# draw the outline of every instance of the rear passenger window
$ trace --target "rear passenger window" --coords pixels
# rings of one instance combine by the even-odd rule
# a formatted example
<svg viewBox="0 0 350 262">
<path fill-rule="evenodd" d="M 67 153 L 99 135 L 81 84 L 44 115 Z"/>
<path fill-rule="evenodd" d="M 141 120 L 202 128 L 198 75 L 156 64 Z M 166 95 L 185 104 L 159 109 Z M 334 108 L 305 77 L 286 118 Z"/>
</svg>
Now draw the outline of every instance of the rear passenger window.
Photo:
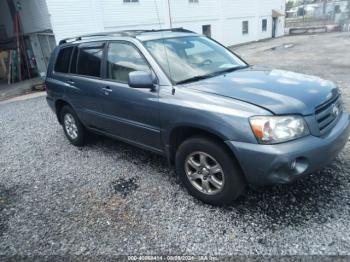
<svg viewBox="0 0 350 262">
<path fill-rule="evenodd" d="M 68 47 L 60 50 L 57 58 L 54 70 L 55 72 L 68 73 L 70 60 L 71 55 L 73 48 L 74 47 Z"/>
<path fill-rule="evenodd" d="M 84 45 L 79 46 L 79 52 L 77 66 L 77 74 L 96 77 L 100 77 L 101 63 L 103 54 L 104 44 L 98 45 L 97 47 L 96 43 L 94 46 Z"/>
<path fill-rule="evenodd" d="M 150 72 L 150 69 L 147 63 L 143 57 L 136 48 L 129 44 L 121 43 L 111 43 L 108 48 L 107 67 L 107 78 L 123 83 L 128 83 L 128 76 L 130 72 L 137 71 L 143 71 Z"/>
</svg>

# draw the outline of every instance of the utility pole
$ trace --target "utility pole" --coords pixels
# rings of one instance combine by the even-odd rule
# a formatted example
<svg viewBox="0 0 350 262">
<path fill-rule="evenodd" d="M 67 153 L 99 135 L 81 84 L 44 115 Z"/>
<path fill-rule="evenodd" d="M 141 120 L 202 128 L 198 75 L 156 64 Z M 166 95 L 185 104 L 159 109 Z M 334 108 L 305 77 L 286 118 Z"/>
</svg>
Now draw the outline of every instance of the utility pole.
<svg viewBox="0 0 350 262">
<path fill-rule="evenodd" d="M 324 17 L 326 13 L 327 1 L 328 0 L 323 0 L 323 15 Z"/>
<path fill-rule="evenodd" d="M 305 26 L 305 0 L 303 0 L 303 23 Z"/>
<path fill-rule="evenodd" d="M 19 81 L 22 81 L 21 55 L 20 37 L 21 31 L 20 26 L 20 22 L 19 13 L 21 9 L 21 6 L 19 2 L 17 2 L 16 4 L 16 8 L 15 23 L 14 21 L 15 27 L 16 40 L 17 50 L 17 61 L 18 65 L 17 67 L 18 73 L 18 77 Z"/>
</svg>

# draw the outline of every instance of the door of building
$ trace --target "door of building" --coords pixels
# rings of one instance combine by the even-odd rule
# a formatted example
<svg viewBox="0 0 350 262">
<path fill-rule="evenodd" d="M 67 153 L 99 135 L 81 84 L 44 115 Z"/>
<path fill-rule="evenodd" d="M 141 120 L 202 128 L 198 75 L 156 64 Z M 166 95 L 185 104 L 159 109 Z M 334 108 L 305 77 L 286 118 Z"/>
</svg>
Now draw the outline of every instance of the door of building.
<svg viewBox="0 0 350 262">
<path fill-rule="evenodd" d="M 272 38 L 275 38 L 276 36 L 277 22 L 278 17 L 277 19 L 277 17 L 273 17 L 272 22 Z"/>
</svg>

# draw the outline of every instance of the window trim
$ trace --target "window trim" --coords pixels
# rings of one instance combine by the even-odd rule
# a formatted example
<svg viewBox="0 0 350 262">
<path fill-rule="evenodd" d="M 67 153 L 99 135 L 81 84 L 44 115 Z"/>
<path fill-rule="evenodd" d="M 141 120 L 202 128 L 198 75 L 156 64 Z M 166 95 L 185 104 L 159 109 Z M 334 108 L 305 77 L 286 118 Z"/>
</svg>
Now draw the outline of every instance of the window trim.
<svg viewBox="0 0 350 262">
<path fill-rule="evenodd" d="M 104 69 L 104 74 L 102 78 L 105 81 L 107 81 L 115 83 L 124 85 L 130 88 L 131 88 L 128 83 L 121 82 L 114 79 L 108 78 L 107 75 L 108 67 L 107 69 L 108 63 L 107 65 L 108 59 L 108 52 L 110 44 L 116 43 L 120 43 L 129 45 L 135 48 L 135 49 L 140 55 L 143 58 L 150 70 L 155 79 L 155 83 L 158 84 L 159 84 L 159 79 L 157 75 L 151 65 L 142 52 L 135 44 L 129 41 L 125 40 L 111 40 L 106 42 L 106 46 L 104 60 L 103 71 Z"/>
<path fill-rule="evenodd" d="M 77 49 L 78 47 L 77 61 L 76 68 L 76 72 L 75 74 L 69 73 L 74 76 L 90 78 L 95 79 L 103 79 L 103 73 L 104 55 L 106 51 L 106 41 L 96 41 L 92 42 L 87 42 L 81 43 L 76 46 Z M 103 52 L 101 58 L 100 71 L 100 75 L 99 77 L 95 76 L 88 75 L 78 74 L 78 64 L 79 60 L 80 50 L 79 46 L 82 45 L 86 44 L 90 44 L 91 43 L 101 43 L 103 46 Z M 94 47 L 91 47 L 90 49 L 94 49 Z M 88 49 L 89 49 L 89 48 L 85 48 Z"/>
<path fill-rule="evenodd" d="M 75 46 L 72 44 L 65 46 L 59 49 L 57 54 L 55 58 L 55 61 L 53 65 L 53 71 L 52 69 L 53 74 L 59 74 L 64 75 L 69 74 L 70 69 L 70 65 L 72 56 Z M 68 72 L 62 72 L 56 71 L 56 66 L 59 55 L 63 49 L 67 49 L 65 48 L 73 48 L 73 49 L 70 55 L 68 67 Z"/>
<path fill-rule="evenodd" d="M 263 18 L 262 21 L 262 32 L 267 32 L 268 20 L 267 18 Z M 266 21 L 265 28 L 264 25 L 264 21 Z"/>
<path fill-rule="evenodd" d="M 202 26 L 202 34 L 209 38 L 212 38 L 212 29 L 211 24 L 205 24 L 203 25 Z M 206 26 L 209 30 L 210 31 L 210 35 L 208 35 L 204 34 L 204 29 Z"/>
<path fill-rule="evenodd" d="M 96 79 L 103 79 L 104 74 L 105 72 L 103 71 L 104 59 L 106 51 L 107 41 L 95 40 L 97 41 L 86 42 L 75 44 L 70 44 L 61 48 L 58 52 L 58 53 L 55 59 L 55 65 L 60 50 L 69 47 L 73 47 L 73 52 L 71 53 L 69 65 L 69 69 L 68 73 L 57 72 L 54 70 L 55 66 L 53 68 L 52 73 L 56 75 L 60 75 L 65 76 L 70 75 L 70 76 L 87 78 Z M 87 75 L 84 75 L 76 73 L 72 73 L 70 72 L 73 54 L 74 50 L 77 49 L 77 61 L 76 68 L 78 64 L 79 53 L 80 53 L 79 45 L 87 44 L 91 44 L 89 43 L 100 43 L 104 45 L 102 59 L 101 57 L 101 62 L 100 77 L 91 76 Z"/>
<path fill-rule="evenodd" d="M 243 20 L 242 23 L 242 35 L 249 35 L 249 20 Z M 246 33 L 244 29 L 244 24 L 247 23 L 247 28 Z"/>
<path fill-rule="evenodd" d="M 76 63 L 78 60 L 78 54 L 79 50 L 77 45 L 73 45 L 73 50 L 70 58 L 69 67 L 68 74 L 72 74 L 73 76 L 73 73 L 71 73 L 72 62 L 73 58 L 74 52 L 77 52 L 77 59 Z M 77 62 L 75 66 L 76 67 L 77 67 Z M 75 68 L 76 69 L 77 71 L 77 68 Z"/>
</svg>

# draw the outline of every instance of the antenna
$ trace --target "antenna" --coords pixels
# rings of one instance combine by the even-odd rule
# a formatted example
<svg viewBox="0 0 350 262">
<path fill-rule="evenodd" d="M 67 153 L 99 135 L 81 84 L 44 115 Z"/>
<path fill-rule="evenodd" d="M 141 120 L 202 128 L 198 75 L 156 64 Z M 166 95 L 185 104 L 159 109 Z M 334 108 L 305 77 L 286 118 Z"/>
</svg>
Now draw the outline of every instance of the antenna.
<svg viewBox="0 0 350 262">
<path fill-rule="evenodd" d="M 171 77 L 172 75 L 170 65 L 168 57 L 167 49 L 165 45 L 164 32 L 163 30 L 160 30 L 161 32 L 163 44 L 164 51 L 166 58 L 166 59 L 168 66 L 168 70 Z M 156 8 L 157 13 L 158 21 L 160 28 L 162 28 L 161 23 L 158 7 L 157 1 L 159 0 L 154 0 L 154 1 Z M 172 23 L 170 13 L 170 0 L 168 0 L 169 14 L 170 24 L 170 28 L 172 28 Z M 174 86 L 173 88 L 173 95 L 174 93 Z"/>
</svg>

